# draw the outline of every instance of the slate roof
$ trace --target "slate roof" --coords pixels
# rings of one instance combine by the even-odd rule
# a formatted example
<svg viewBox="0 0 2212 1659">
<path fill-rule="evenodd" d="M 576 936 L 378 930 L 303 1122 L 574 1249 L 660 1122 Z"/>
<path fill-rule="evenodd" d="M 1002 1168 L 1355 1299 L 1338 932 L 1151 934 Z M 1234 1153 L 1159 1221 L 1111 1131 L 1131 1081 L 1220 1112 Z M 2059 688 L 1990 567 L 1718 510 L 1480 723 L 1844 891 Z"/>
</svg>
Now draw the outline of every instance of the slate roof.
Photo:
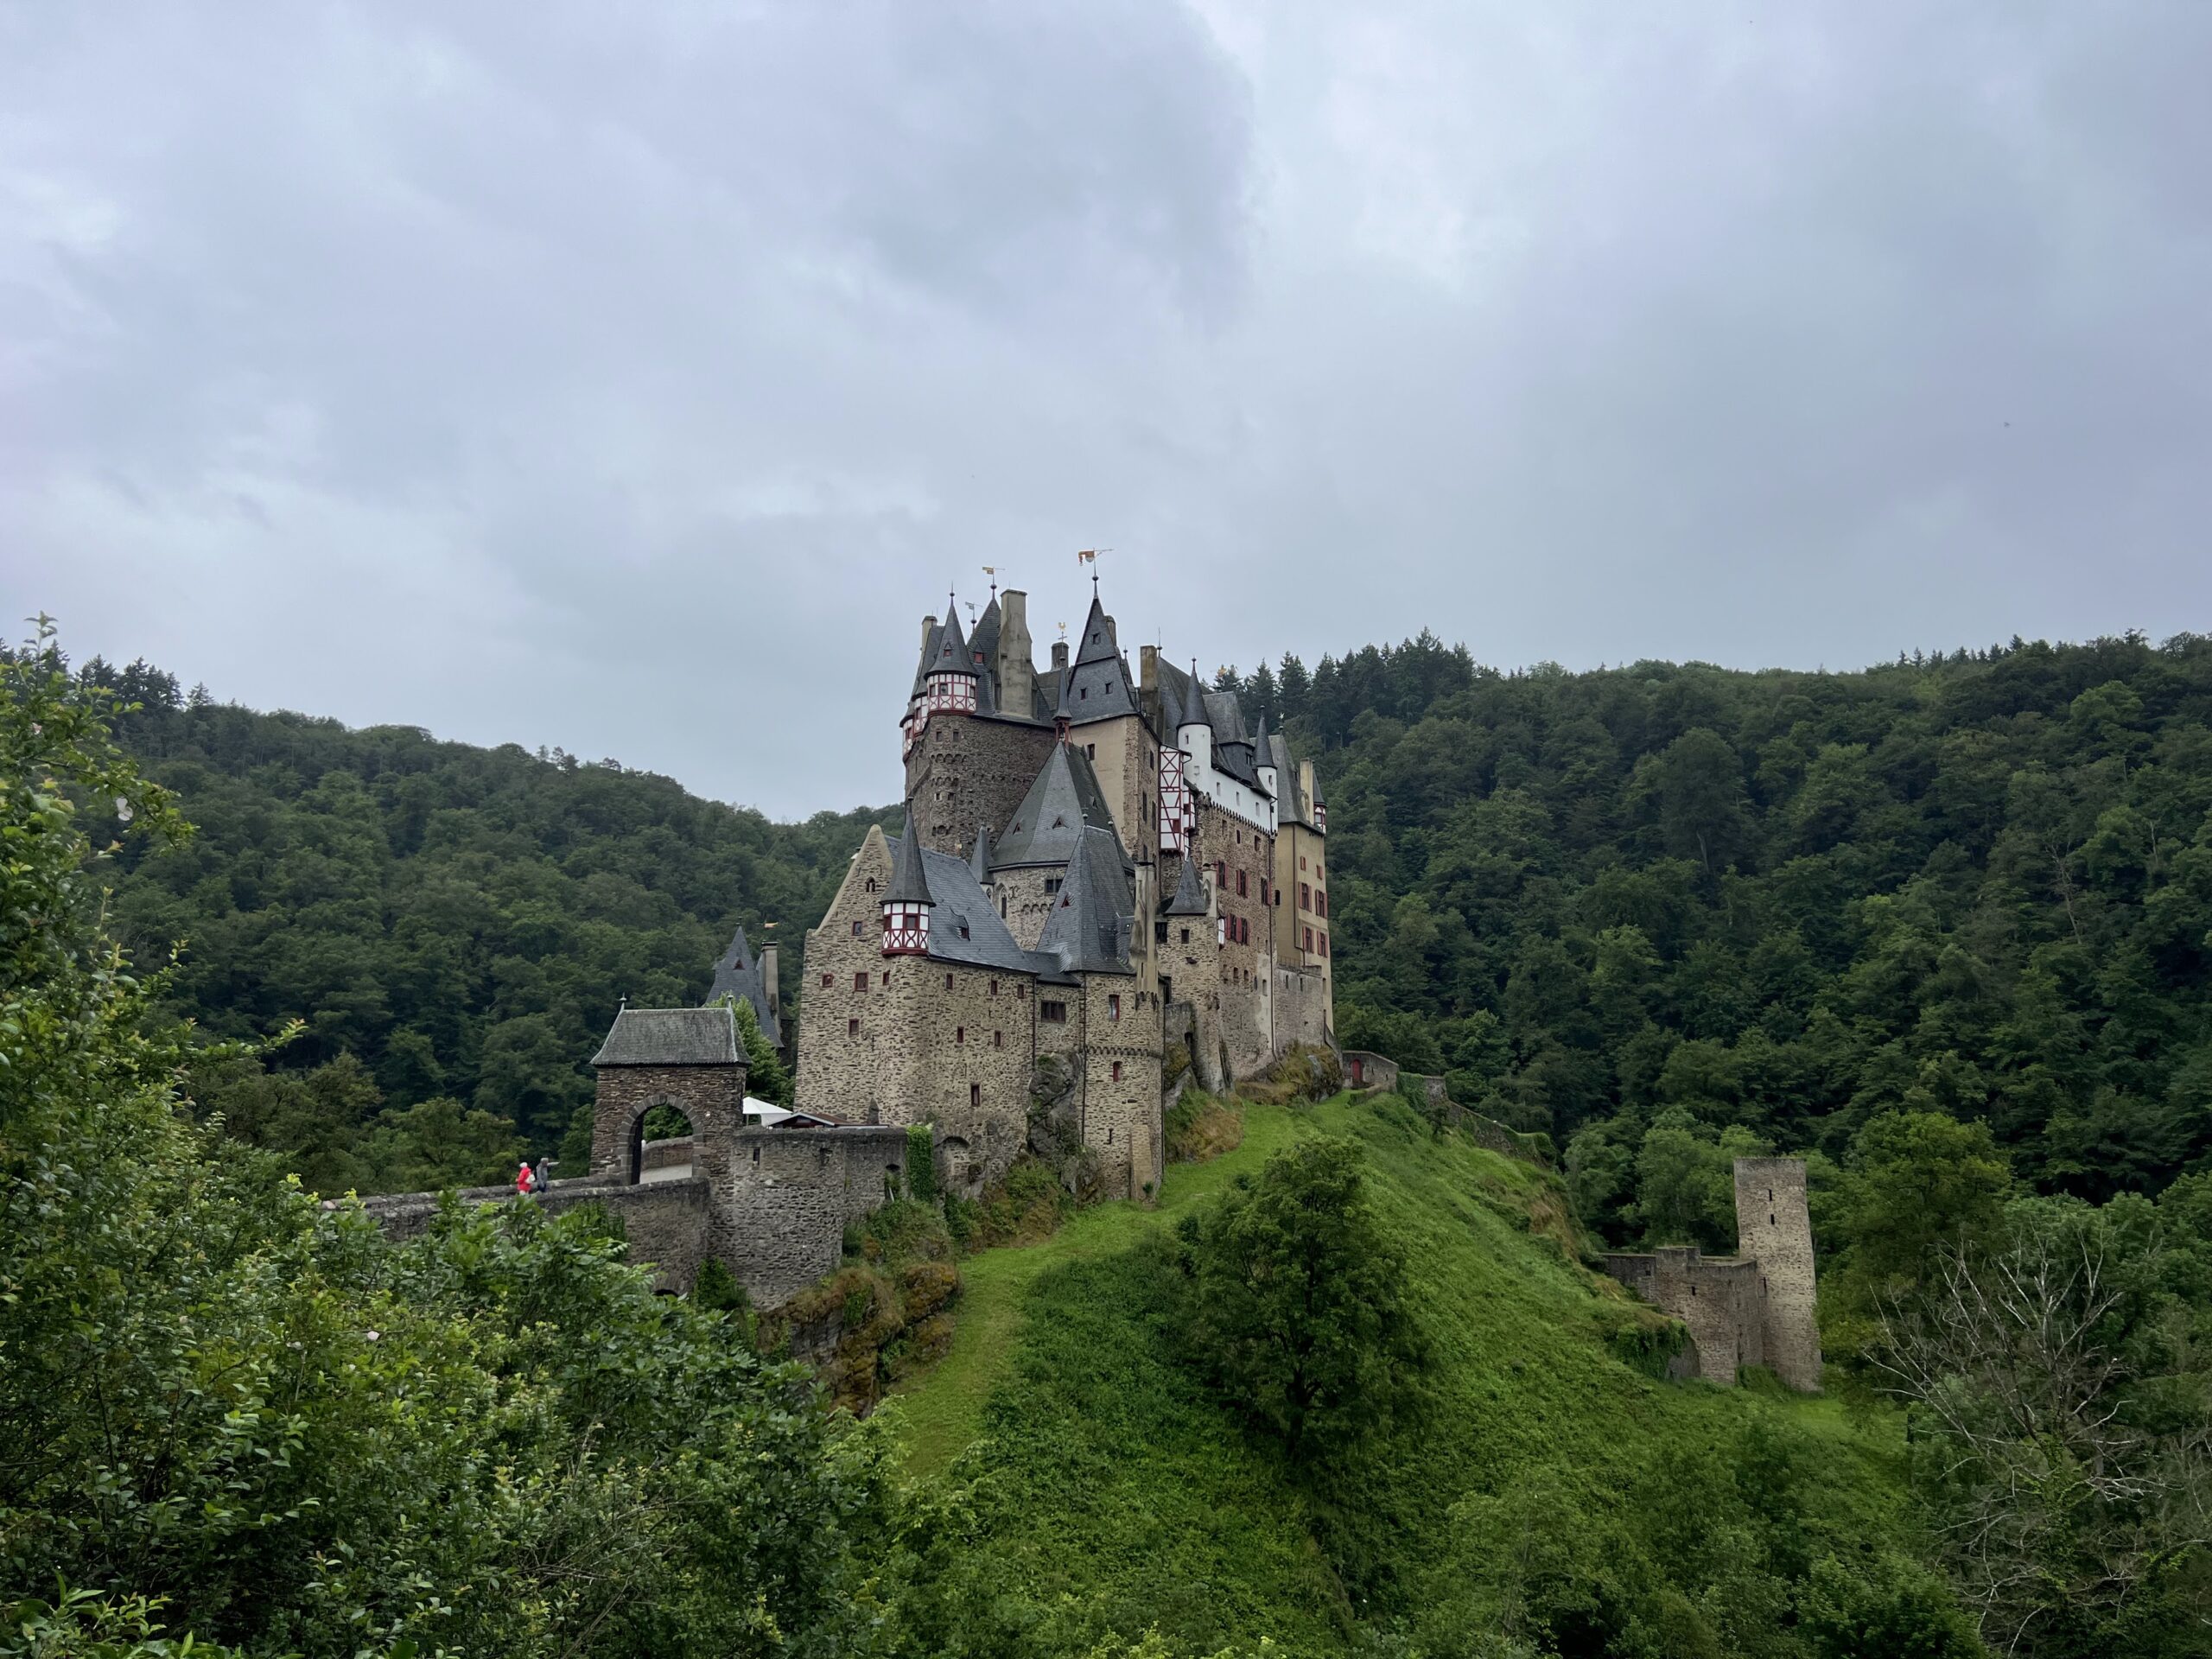
<svg viewBox="0 0 2212 1659">
<path fill-rule="evenodd" d="M 1137 693 L 1118 645 L 1113 619 L 1105 613 L 1096 591 L 1069 673 L 1064 701 L 1071 722 L 1080 724 L 1133 715 L 1138 712 Z"/>
<path fill-rule="evenodd" d="M 985 678 L 995 678 L 1001 627 L 1001 611 L 995 588 L 988 604 L 977 620 L 969 645 L 971 654 L 981 653 Z"/>
<path fill-rule="evenodd" d="M 915 835 L 911 804 L 907 809 L 903 834 L 893 847 L 891 876 L 885 903 L 931 906 L 935 902 Z"/>
<path fill-rule="evenodd" d="M 763 963 L 753 957 L 742 925 L 737 927 L 728 948 L 715 964 L 707 1001 L 715 1004 L 728 996 L 741 997 L 753 1005 L 760 1031 L 773 1046 L 781 1047 L 780 1023 L 773 1012 Z"/>
<path fill-rule="evenodd" d="M 1310 804 L 1306 802 L 1300 787 L 1297 769 L 1292 760 L 1286 739 L 1280 732 L 1268 737 L 1269 752 L 1278 776 L 1278 796 L 1281 804 L 1281 816 L 1284 819 L 1310 823 Z"/>
<path fill-rule="evenodd" d="M 1117 839 L 1110 830 L 1084 829 L 1068 862 L 1058 896 L 1041 932 L 1036 955 L 1055 957 L 1062 972 L 1132 972 L 1129 958 L 1135 903 L 1134 890 Z"/>
<path fill-rule="evenodd" d="M 991 855 L 991 844 L 988 825 L 979 826 L 970 860 L 970 871 L 980 886 L 988 882 Z"/>
<path fill-rule="evenodd" d="M 928 671 L 932 674 L 959 673 L 975 677 L 977 671 L 958 621 L 957 602 L 950 605 L 947 617 L 937 632 L 934 648 L 928 664 Z"/>
<path fill-rule="evenodd" d="M 1077 840 L 1086 827 L 1115 833 L 1114 820 L 1090 760 L 1077 745 L 1057 742 L 990 856 L 991 869 L 1065 863 L 1072 855 Z"/>
<path fill-rule="evenodd" d="M 662 1009 L 621 1008 L 603 1045 L 590 1064 L 596 1067 L 623 1065 L 690 1065 L 743 1064 L 733 1011 L 725 1005 L 709 1007 Z"/>
<path fill-rule="evenodd" d="M 1203 884 L 1198 874 L 1197 859 L 1185 855 L 1182 860 L 1177 886 L 1166 907 L 1165 913 L 1173 916 L 1202 916 L 1206 912 L 1207 902 Z"/>
<path fill-rule="evenodd" d="M 925 848 L 918 849 L 918 865 L 935 899 L 931 919 L 928 955 L 931 959 L 1034 975 L 1058 971 L 1057 962 L 1023 950 L 1014 938 L 975 877 L 966 860 Z M 909 836 L 890 839 L 894 869 L 913 843 Z"/>
</svg>

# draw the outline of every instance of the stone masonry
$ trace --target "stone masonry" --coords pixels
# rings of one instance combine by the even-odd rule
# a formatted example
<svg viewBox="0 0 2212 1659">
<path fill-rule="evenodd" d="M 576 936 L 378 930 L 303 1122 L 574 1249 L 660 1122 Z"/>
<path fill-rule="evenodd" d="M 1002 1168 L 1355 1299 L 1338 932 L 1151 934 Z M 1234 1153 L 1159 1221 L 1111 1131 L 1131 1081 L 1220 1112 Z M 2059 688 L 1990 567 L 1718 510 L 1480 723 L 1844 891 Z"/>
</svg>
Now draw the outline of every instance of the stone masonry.
<svg viewBox="0 0 2212 1659">
<path fill-rule="evenodd" d="M 1694 1246 L 1664 1247 L 1650 1253 L 1608 1253 L 1606 1272 L 1657 1307 L 1684 1322 L 1690 1341 L 1673 1372 L 1732 1387 L 1742 1365 L 1767 1365 L 1783 1383 L 1803 1393 L 1820 1391 L 1821 1364 L 1815 1314 L 1815 1283 L 1803 1160 L 1792 1157 L 1736 1160 L 1734 1170 L 1739 1249 L 1735 1258 L 1705 1258 Z"/>
</svg>

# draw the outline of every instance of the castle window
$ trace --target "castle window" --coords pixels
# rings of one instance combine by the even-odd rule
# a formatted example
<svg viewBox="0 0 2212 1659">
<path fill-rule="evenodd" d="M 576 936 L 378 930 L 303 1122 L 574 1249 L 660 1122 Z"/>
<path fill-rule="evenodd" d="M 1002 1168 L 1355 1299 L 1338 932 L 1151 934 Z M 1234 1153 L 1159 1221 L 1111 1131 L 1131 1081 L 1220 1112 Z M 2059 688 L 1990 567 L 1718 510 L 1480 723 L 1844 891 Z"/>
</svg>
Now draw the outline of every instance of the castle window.
<svg viewBox="0 0 2212 1659">
<path fill-rule="evenodd" d="M 1241 869 L 1236 874 L 1236 891 L 1239 897 L 1248 896 L 1247 873 Z"/>
<path fill-rule="evenodd" d="M 995 978 L 988 981 L 988 995 L 995 997 L 999 994 L 999 982 Z"/>
<path fill-rule="evenodd" d="M 871 895 L 878 892 L 878 883 L 874 878 L 871 877 L 865 881 L 865 891 Z"/>
<path fill-rule="evenodd" d="M 964 1027 L 956 1027 L 956 1044 L 964 1044 Z"/>
<path fill-rule="evenodd" d="M 1168 925 L 1164 919 L 1155 922 L 1155 944 L 1163 945 L 1168 943 Z"/>
<path fill-rule="evenodd" d="M 1303 930 L 1303 949 L 1310 953 L 1313 949 L 1313 935 L 1312 926 L 1306 926 Z"/>
<path fill-rule="evenodd" d="M 1112 994 L 1108 998 L 1109 1022 L 1118 1022 L 1121 1017 L 1121 996 L 1117 994 Z"/>
<path fill-rule="evenodd" d="M 860 920 L 855 920 L 851 925 L 851 930 L 852 937 L 857 938 L 865 937 L 863 922 Z"/>
<path fill-rule="evenodd" d="M 1088 688 L 1085 687 L 1079 690 L 1079 700 L 1087 700 L 1088 696 Z"/>
<path fill-rule="evenodd" d="M 968 939 L 970 936 L 969 927 L 966 920 L 962 920 L 959 925 L 959 936 L 963 939 Z"/>
<path fill-rule="evenodd" d="M 1316 910 L 1318 914 L 1325 917 L 1328 915 L 1328 900 L 1326 892 L 1316 889 Z"/>
<path fill-rule="evenodd" d="M 954 975 L 949 971 L 944 975 L 944 988 L 948 990 L 954 988 Z"/>
<path fill-rule="evenodd" d="M 1003 1048 L 1003 1030 L 995 1030 L 993 1033 L 993 1047 L 997 1048 Z"/>
<path fill-rule="evenodd" d="M 857 1018 L 849 1018 L 848 1024 L 848 1033 L 849 1038 L 856 1038 L 859 1033 L 859 1023 Z"/>
<path fill-rule="evenodd" d="M 1111 1063 L 1111 1081 L 1121 1082 L 1122 1076 L 1122 1062 L 1117 1060 Z M 1109 1144 L 1111 1144 L 1112 1131 L 1109 1128 Z"/>
<path fill-rule="evenodd" d="M 1024 985 L 1017 984 L 1015 988 L 1015 995 L 1018 1001 L 1026 1001 L 1027 988 Z"/>
<path fill-rule="evenodd" d="M 979 1109 L 981 1103 L 980 1083 L 970 1083 L 970 1109 Z"/>
<path fill-rule="evenodd" d="M 1055 877 L 1047 877 L 1044 882 L 1044 892 L 1047 896 L 1057 894 L 1060 890 L 1064 878 Z"/>
<path fill-rule="evenodd" d="M 1096 743 L 1090 743 L 1085 746 L 1086 759 L 1096 760 Z"/>
<path fill-rule="evenodd" d="M 1330 953 L 1328 937 L 1326 933 L 1323 932 L 1319 937 L 1319 940 L 1320 952 L 1325 958 Z"/>
<path fill-rule="evenodd" d="M 833 976 L 825 972 L 821 976 L 821 987 L 824 988 L 831 988 L 833 982 Z"/>
<path fill-rule="evenodd" d="M 1067 1016 L 1065 1002 L 1044 999 L 1039 1005 L 1039 1018 L 1046 1023 L 1065 1023 Z"/>
<path fill-rule="evenodd" d="M 761 1148 L 757 1145 L 751 1148 L 751 1161 L 757 1166 L 760 1161 Z"/>
<path fill-rule="evenodd" d="M 854 990 L 857 993 L 864 993 L 868 986 L 868 974 L 864 970 L 855 972 L 854 979 Z"/>
<path fill-rule="evenodd" d="M 1183 926 L 1180 930 L 1180 943 L 1187 945 L 1191 941 L 1191 929 L 1187 926 Z"/>
<path fill-rule="evenodd" d="M 887 988 L 891 981 L 891 974 L 889 970 L 884 970 L 881 975 L 881 985 Z"/>
<path fill-rule="evenodd" d="M 1309 911 L 1313 908 L 1312 900 L 1312 890 L 1309 883 L 1301 882 L 1300 887 L 1300 908 Z"/>
</svg>

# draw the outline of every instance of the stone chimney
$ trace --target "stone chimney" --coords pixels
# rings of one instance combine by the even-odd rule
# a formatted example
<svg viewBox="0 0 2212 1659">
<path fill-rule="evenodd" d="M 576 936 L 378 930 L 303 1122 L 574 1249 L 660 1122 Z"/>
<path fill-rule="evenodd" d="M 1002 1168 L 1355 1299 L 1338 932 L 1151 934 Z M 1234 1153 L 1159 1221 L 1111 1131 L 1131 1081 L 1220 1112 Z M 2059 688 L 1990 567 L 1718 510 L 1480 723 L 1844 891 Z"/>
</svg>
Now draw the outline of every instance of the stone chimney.
<svg viewBox="0 0 2212 1659">
<path fill-rule="evenodd" d="M 760 950 L 758 959 L 766 997 L 771 1014 L 779 1020 L 781 1016 L 779 972 L 779 949 L 774 944 L 769 944 Z"/>
<path fill-rule="evenodd" d="M 1158 647 L 1154 645 L 1141 645 L 1140 650 L 1139 704 L 1141 709 L 1149 711 L 1157 721 L 1171 742 L 1174 735 L 1175 721 L 1162 716 L 1158 700 Z"/>
<path fill-rule="evenodd" d="M 1315 789 L 1315 776 L 1313 764 L 1309 759 L 1298 761 L 1298 785 L 1301 807 L 1310 820 Z"/>
<path fill-rule="evenodd" d="M 1001 620 L 996 669 L 1000 711 L 1027 717 L 1033 708 L 1034 674 L 1032 639 L 1027 626 L 1026 592 L 1008 588 L 1000 593 Z"/>
<path fill-rule="evenodd" d="M 1054 642 L 1052 652 L 1052 666 L 1056 676 L 1065 675 L 1068 665 L 1068 646 L 1065 639 Z"/>
<path fill-rule="evenodd" d="M 932 614 L 927 615 L 922 620 L 919 652 L 925 656 L 929 650 L 932 635 L 938 626 L 938 618 Z"/>
</svg>

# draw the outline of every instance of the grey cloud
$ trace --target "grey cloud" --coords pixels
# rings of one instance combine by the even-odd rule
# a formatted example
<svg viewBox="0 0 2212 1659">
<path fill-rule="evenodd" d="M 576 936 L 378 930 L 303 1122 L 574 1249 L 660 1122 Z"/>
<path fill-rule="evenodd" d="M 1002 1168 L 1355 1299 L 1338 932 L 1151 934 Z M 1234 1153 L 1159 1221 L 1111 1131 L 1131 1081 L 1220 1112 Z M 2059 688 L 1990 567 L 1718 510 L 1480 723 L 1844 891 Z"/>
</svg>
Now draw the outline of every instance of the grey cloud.
<svg viewBox="0 0 2212 1659">
<path fill-rule="evenodd" d="M 1213 663 L 1345 648 L 1430 626 L 1502 663 L 1662 656 L 1837 664 L 2007 635 L 2205 626 L 2212 195 L 2199 160 L 2212 143 L 2212 11 L 2172 3 L 1805 6 L 1754 18 L 1567 6 L 977 5 L 59 8 L 0 3 L 0 588 L 61 615 L 79 650 L 152 657 L 242 699 L 616 756 L 785 814 L 893 794 L 896 714 L 918 616 L 990 563 L 1032 590 L 1041 635 L 1087 597 L 1070 553 L 1100 543 L 1124 635 Z"/>
</svg>

